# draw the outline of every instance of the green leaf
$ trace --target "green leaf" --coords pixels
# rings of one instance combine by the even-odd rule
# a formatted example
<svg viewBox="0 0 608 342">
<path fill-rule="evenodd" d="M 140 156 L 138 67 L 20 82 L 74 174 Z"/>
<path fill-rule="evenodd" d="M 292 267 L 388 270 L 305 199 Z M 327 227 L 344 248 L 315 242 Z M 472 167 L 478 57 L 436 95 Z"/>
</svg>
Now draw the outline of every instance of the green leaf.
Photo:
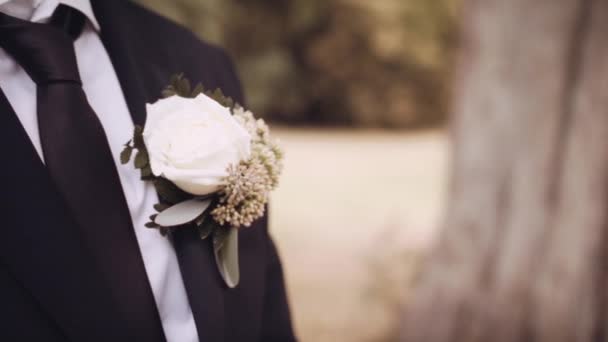
<svg viewBox="0 0 608 342">
<path fill-rule="evenodd" d="M 120 158 L 121 164 L 127 164 L 130 160 L 132 155 L 133 149 L 130 145 L 126 145 L 122 152 L 121 151 Z"/>
<path fill-rule="evenodd" d="M 235 105 L 235 103 L 233 99 L 229 97 L 226 97 L 224 101 L 224 106 L 233 109 Z"/>
<path fill-rule="evenodd" d="M 214 250 L 218 250 L 222 249 L 227 238 L 231 228 L 223 227 L 213 220 L 212 219 L 212 223 L 214 227 L 213 232 L 214 232 L 213 237 L 213 244 Z"/>
<path fill-rule="evenodd" d="M 154 179 L 154 174 L 153 176 L 152 170 L 148 159 L 147 165 L 141 169 L 141 179 L 144 180 L 150 180 Z"/>
<path fill-rule="evenodd" d="M 239 260 L 238 251 L 238 230 L 235 228 L 223 228 L 214 230 L 213 239 L 214 253 L 217 266 L 220 273 L 226 284 L 229 288 L 233 288 L 237 286 L 240 280 Z"/>
<path fill-rule="evenodd" d="M 177 93 L 173 87 L 169 87 L 165 89 L 164 89 L 161 94 L 162 94 L 162 98 L 168 98 L 177 95 Z"/>
<path fill-rule="evenodd" d="M 181 78 L 183 77 L 183 73 L 179 73 L 177 74 L 173 74 L 170 78 L 170 82 L 169 80 L 170 85 L 174 85 L 178 83 Z"/>
<path fill-rule="evenodd" d="M 192 92 L 191 97 L 194 98 L 198 96 L 200 94 L 205 92 L 204 85 L 203 87 L 202 83 L 198 83 L 197 85 Z"/>
<path fill-rule="evenodd" d="M 138 150 L 138 151 L 135 158 L 135 167 L 138 169 L 142 169 L 148 165 L 149 161 L 147 152 L 144 150 Z"/>
<path fill-rule="evenodd" d="M 170 204 L 174 204 L 183 201 L 187 199 L 192 198 L 192 196 L 184 192 L 178 188 L 171 182 L 163 178 L 154 178 L 154 185 L 159 196 L 166 202 Z"/>
<path fill-rule="evenodd" d="M 225 96 L 223 92 L 219 87 L 212 92 L 208 92 L 207 95 L 219 103 L 223 106 L 230 108 L 233 108 L 235 104 L 232 98 Z"/>
<path fill-rule="evenodd" d="M 158 203 L 153 206 L 154 208 L 157 212 L 161 212 L 166 209 L 170 207 L 170 205 L 163 203 Z"/>
<path fill-rule="evenodd" d="M 191 93 L 191 85 L 188 79 L 184 78 L 183 78 L 179 80 L 179 83 L 177 89 L 178 94 L 183 97 L 190 97 Z"/>
<path fill-rule="evenodd" d="M 219 87 L 213 91 L 206 91 L 204 84 L 198 83 L 193 90 L 190 80 L 185 77 L 183 73 L 171 75 L 169 84 L 162 92 L 163 99 L 175 95 L 188 98 L 193 98 L 203 93 L 210 97 L 222 105 L 229 108 L 232 108 L 236 105 L 233 99 L 225 95 Z"/>
<path fill-rule="evenodd" d="M 210 97 L 221 104 L 224 102 L 224 98 L 223 93 L 220 88 L 216 88 L 213 92 L 208 93 L 209 97 Z"/>
<path fill-rule="evenodd" d="M 133 144 L 134 148 L 141 150 L 145 149 L 145 144 L 143 138 L 143 127 L 138 125 L 136 125 L 134 129 Z"/>
<path fill-rule="evenodd" d="M 149 228 L 154 229 L 160 228 L 161 227 L 157 224 L 153 222 L 149 222 L 145 224 L 145 227 Z"/>
</svg>

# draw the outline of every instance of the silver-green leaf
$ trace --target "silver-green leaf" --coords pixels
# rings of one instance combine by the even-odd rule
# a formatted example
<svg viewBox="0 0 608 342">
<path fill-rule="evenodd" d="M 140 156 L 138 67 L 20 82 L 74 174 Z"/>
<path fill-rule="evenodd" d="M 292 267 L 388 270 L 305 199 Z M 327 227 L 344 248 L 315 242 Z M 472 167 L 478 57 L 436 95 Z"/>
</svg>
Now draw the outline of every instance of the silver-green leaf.
<svg viewBox="0 0 608 342">
<path fill-rule="evenodd" d="M 220 273 L 226 284 L 230 288 L 235 288 L 238 284 L 240 280 L 240 273 L 238 255 L 238 230 L 235 228 L 223 228 L 214 230 L 213 240 L 214 252 L 217 266 Z"/>
<path fill-rule="evenodd" d="M 176 204 L 169 208 L 164 210 L 157 215 L 154 222 L 163 227 L 171 227 L 185 224 L 193 221 L 205 212 L 211 203 L 211 200 L 204 200 L 192 199 Z"/>
</svg>

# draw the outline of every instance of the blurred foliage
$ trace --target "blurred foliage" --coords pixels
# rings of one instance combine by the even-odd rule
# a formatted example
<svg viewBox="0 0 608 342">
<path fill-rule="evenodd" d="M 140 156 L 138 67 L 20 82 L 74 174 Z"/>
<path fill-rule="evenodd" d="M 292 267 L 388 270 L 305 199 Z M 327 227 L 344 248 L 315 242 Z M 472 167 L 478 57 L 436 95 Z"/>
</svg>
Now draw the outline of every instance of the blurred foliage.
<svg viewBox="0 0 608 342">
<path fill-rule="evenodd" d="M 446 113 L 447 85 L 456 38 L 455 29 L 457 0 L 171 0 L 138 0 L 143 4 L 187 26 L 204 39 L 225 47 L 234 57 L 244 84 L 250 108 L 266 118 L 289 123 L 389 127 L 414 127 L 440 124 Z"/>
</svg>

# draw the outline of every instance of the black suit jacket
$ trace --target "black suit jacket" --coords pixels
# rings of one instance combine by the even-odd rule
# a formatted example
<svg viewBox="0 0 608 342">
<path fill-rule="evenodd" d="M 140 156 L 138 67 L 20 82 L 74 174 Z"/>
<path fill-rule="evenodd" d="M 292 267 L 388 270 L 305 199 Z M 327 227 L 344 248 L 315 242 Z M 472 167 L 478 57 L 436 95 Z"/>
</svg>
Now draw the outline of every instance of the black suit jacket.
<svg viewBox="0 0 608 342">
<path fill-rule="evenodd" d="M 44 166 L 5 96 L 0 91 L 0 154 L 5 162 L 0 169 L 0 185 L 2 197 L 0 207 L 0 341 L 128 341 L 163 342 L 164 338 L 158 312 L 127 316 L 124 312 L 137 312 L 139 303 L 150 300 L 150 290 L 134 293 L 129 302 L 118 302 L 109 295 L 111 287 L 127 286 L 127 280 L 117 276 L 113 279 L 101 278 L 89 251 L 79 234 L 79 228 L 53 184 Z M 101 27 L 101 37 L 113 63 L 135 123 L 143 125 L 145 121 L 145 103 L 155 102 L 173 74 L 181 72 L 194 83 L 202 82 L 207 88 L 220 88 L 227 94 L 243 104 L 243 93 L 231 61 L 222 50 L 198 40 L 188 31 L 130 2 L 122 0 L 93 0 L 92 5 Z M 267 230 L 267 221 L 265 217 L 239 234 L 241 281 L 236 289 L 227 289 L 215 268 L 210 242 L 206 240 L 188 246 L 185 253 L 192 253 L 200 265 L 200 288 L 187 290 L 201 341 L 294 341 L 280 262 Z M 132 239 L 133 248 L 137 248 L 136 240 Z M 106 253 L 112 253 L 111 245 Z"/>
</svg>

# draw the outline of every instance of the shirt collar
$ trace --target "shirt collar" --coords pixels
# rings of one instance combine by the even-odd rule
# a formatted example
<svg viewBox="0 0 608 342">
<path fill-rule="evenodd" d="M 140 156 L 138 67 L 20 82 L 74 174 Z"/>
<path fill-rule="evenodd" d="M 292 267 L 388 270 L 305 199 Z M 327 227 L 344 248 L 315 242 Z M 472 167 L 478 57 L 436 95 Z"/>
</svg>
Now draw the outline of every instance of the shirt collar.
<svg viewBox="0 0 608 342">
<path fill-rule="evenodd" d="M 90 0 L 0 0 L 0 11 L 24 20 L 29 20 L 33 22 L 47 22 L 51 17 L 56 8 L 61 4 L 69 6 L 83 13 L 89 21 L 95 30 L 100 31 L 100 26 L 93 12 Z"/>
</svg>

